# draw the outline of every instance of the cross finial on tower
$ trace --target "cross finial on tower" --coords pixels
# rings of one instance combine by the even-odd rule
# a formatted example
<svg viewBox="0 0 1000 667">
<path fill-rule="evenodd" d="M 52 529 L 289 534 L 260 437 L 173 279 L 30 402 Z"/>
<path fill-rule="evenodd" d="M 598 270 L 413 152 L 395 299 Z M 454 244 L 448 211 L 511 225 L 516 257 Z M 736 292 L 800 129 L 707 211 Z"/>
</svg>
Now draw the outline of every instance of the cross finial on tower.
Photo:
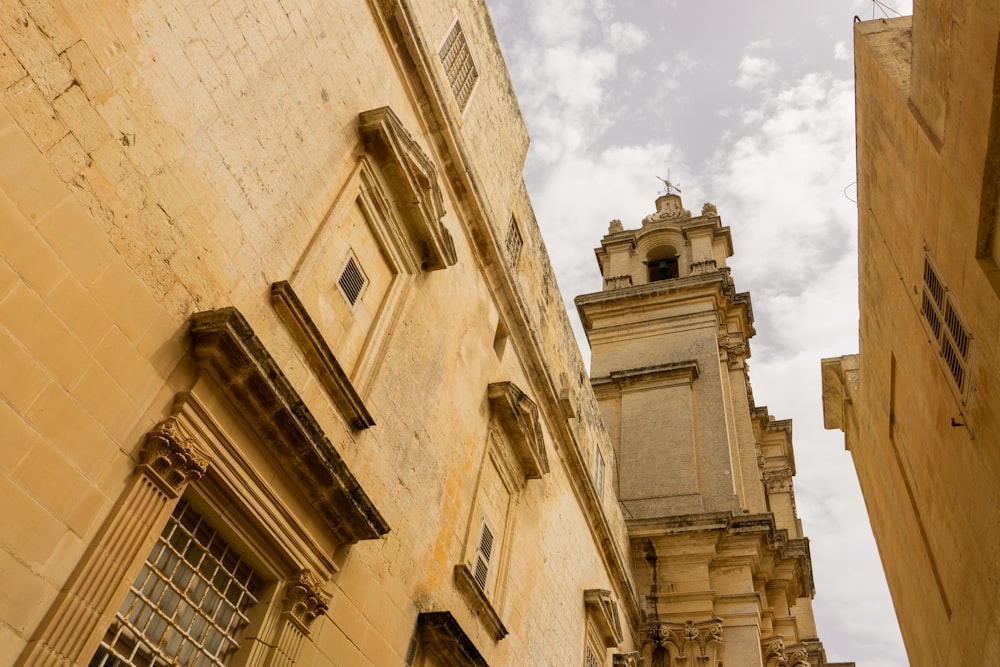
<svg viewBox="0 0 1000 667">
<path fill-rule="evenodd" d="M 663 191 L 659 194 L 669 195 L 670 194 L 680 194 L 681 190 L 678 184 L 671 182 L 670 177 L 670 171 L 668 168 L 668 175 L 666 179 L 657 176 L 657 179 L 661 181 L 665 186 Z"/>
</svg>

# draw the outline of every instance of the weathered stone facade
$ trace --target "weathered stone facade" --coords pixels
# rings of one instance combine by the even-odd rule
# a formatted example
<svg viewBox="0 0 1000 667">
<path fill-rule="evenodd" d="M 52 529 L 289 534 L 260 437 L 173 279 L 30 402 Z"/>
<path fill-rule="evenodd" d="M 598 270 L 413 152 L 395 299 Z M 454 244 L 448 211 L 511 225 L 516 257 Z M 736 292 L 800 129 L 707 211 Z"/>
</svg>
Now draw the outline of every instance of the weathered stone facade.
<svg viewBox="0 0 1000 667">
<path fill-rule="evenodd" d="M 429 1 L 79 2 L 12 0 L 0 3 L 0 324 L 3 527 L 0 531 L 0 568 L 7 584 L 0 598 L 0 664 L 87 664 L 98 650 L 122 656 L 154 650 L 137 639 L 148 606 L 187 608 L 168 597 L 195 595 L 175 583 L 159 598 L 142 587 L 167 566 L 149 554 L 183 555 L 178 534 L 226 545 L 241 565 L 216 564 L 246 590 L 226 613 L 246 618 L 198 639 L 225 655 L 228 632 L 241 643 L 232 660 L 240 664 L 583 664 L 589 634 L 601 633 L 587 597 L 598 590 L 614 617 L 614 632 L 599 647 L 602 658 L 633 651 L 639 614 L 628 568 L 624 522 L 614 497 L 597 495 L 587 470 L 585 443 L 607 440 L 521 180 L 527 136 L 484 4 L 471 0 L 445 5 Z M 183 663 L 192 659 L 179 615 L 151 641 Z M 164 581 L 193 575 L 192 565 L 175 565 Z M 482 526 L 494 531 L 491 554 L 482 553 Z"/>
<path fill-rule="evenodd" d="M 803 648 L 814 666 L 823 662 L 809 608 L 808 552 L 794 517 L 790 428 L 747 403 L 744 369 L 751 320 L 748 300 L 734 292 L 723 262 L 730 252 L 727 232 L 709 212 L 690 226 L 692 285 L 725 312 L 725 326 L 675 338 L 689 364 L 654 372 L 653 385 L 725 386 L 696 396 L 697 422 L 664 414 L 697 439 L 683 497 L 659 498 L 617 430 L 609 436 L 606 391 L 635 381 L 607 367 L 590 387 L 521 177 L 528 137 L 484 2 L 415 0 L 220 0 L 216 2 L 0 0 L 0 501 L 5 517 L 0 530 L 0 664 L 30 665 L 194 662 L 200 653 L 238 665 L 636 665 L 697 652 L 731 664 L 771 664 Z"/>
<path fill-rule="evenodd" d="M 914 666 L 1000 664 L 1000 449 L 1000 359 L 997 347 L 1000 328 L 1000 236 L 996 230 L 1000 185 L 1000 68 L 997 64 L 1000 9 L 996 2 L 914 2 L 914 16 L 855 25 L 858 169 L 860 354 L 823 361 L 824 410 L 826 427 L 843 429 L 858 475 L 909 658 Z"/>
<path fill-rule="evenodd" d="M 746 362 L 754 330 L 750 295 L 737 292 L 725 261 L 733 254 L 732 237 L 713 204 L 705 204 L 700 215 L 692 216 L 669 186 L 656 201 L 656 208 L 635 231 L 614 220 L 596 252 L 605 290 L 575 299 L 592 349 L 592 384 L 610 434 L 617 474 L 612 483 L 626 517 L 636 589 L 643 601 L 640 654 L 649 667 L 685 665 L 692 656 L 699 665 L 827 665 L 810 606 L 814 592 L 809 548 L 796 513 L 792 483 L 795 466 L 790 420 L 777 421 L 753 401 Z M 596 451 L 595 458 L 612 453 Z"/>
</svg>

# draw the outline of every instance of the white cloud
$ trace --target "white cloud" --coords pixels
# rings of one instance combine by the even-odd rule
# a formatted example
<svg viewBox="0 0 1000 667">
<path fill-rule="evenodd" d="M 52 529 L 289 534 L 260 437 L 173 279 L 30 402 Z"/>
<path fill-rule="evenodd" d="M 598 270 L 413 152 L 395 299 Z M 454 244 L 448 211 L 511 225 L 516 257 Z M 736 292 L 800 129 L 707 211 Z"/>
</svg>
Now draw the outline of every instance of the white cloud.
<svg viewBox="0 0 1000 667">
<path fill-rule="evenodd" d="M 745 53 L 738 67 L 740 75 L 736 82 L 736 85 L 746 90 L 750 90 L 767 81 L 780 69 L 774 60 L 753 56 Z"/>
<path fill-rule="evenodd" d="M 691 54 L 683 50 L 676 53 L 674 60 L 675 62 L 688 72 L 692 72 L 701 65 L 702 61 L 696 58 Z"/>
<path fill-rule="evenodd" d="M 635 24 L 626 22 L 613 22 L 607 26 L 607 34 L 611 47 L 615 49 L 619 53 L 627 54 L 636 52 L 642 49 L 648 42 L 649 38 L 648 34 Z"/>
<path fill-rule="evenodd" d="M 841 41 L 834 44 L 834 60 L 850 60 L 853 56 L 852 50 L 845 41 Z"/>
</svg>

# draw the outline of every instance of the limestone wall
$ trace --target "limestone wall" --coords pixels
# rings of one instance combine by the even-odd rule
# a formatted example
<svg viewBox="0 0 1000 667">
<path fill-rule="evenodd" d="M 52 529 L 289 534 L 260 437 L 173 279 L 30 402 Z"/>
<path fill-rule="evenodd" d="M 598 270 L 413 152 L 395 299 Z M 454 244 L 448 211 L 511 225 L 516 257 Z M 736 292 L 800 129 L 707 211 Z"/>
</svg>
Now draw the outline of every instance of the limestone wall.
<svg viewBox="0 0 1000 667">
<path fill-rule="evenodd" d="M 627 544 L 614 494 L 596 494 L 587 468 L 595 445 L 605 448 L 610 471 L 612 455 L 520 177 L 528 139 L 483 4 L 469 0 L 447 8 L 431 2 L 320 3 L 290 0 L 203 3 L 6 0 L 0 5 L 0 346 L 1 497 L 6 517 L 0 536 L 0 566 L 10 583 L 0 597 L 0 663 L 13 663 L 37 630 L 132 478 L 145 434 L 169 413 L 176 394 L 196 386 L 232 439 L 254 450 L 254 434 L 194 366 L 186 325 L 193 312 L 236 306 L 392 530 L 335 555 L 340 570 L 323 586 L 331 599 L 300 655 L 313 664 L 405 664 L 419 611 L 449 610 L 490 664 L 582 664 L 586 618 L 583 590 L 610 589 L 620 604 L 628 649 L 629 586 L 615 560 Z M 354 431 L 321 385 L 307 357 L 271 305 L 270 284 L 286 279 L 305 294 L 330 289 L 337 242 L 348 237 L 347 202 L 359 188 L 364 143 L 358 129 L 358 113 L 389 105 L 422 153 L 435 165 L 457 263 L 444 269 L 412 272 L 368 353 L 370 372 L 357 388 L 377 425 Z M 502 587 L 494 602 L 510 635 L 497 642 L 455 586 L 453 569 L 467 558 L 491 421 L 488 384 L 511 380 L 537 404 L 550 473 L 519 488 L 509 514 Z M 435 53 L 456 16 L 463 22 L 480 77 L 466 110 L 458 110 Z M 501 255 L 512 213 L 525 240 L 519 264 L 505 265 Z M 356 254 L 379 257 L 379 241 L 367 232 L 350 237 Z M 337 320 L 313 311 L 322 331 L 333 331 Z M 500 322 L 510 333 L 507 348 L 496 345 Z M 406 203 L 392 194 L 387 206 Z"/>
<path fill-rule="evenodd" d="M 977 3 L 927 3 L 910 22 L 909 18 L 860 24 L 856 29 L 859 205 L 860 343 L 859 386 L 846 388 L 855 410 L 844 422 L 910 660 L 913 665 L 955 665 L 995 661 L 1000 627 L 992 611 L 997 580 L 997 477 L 1000 465 L 997 453 L 997 329 L 1000 305 L 976 238 L 995 226 L 995 200 L 988 194 L 996 150 L 996 8 Z M 949 308 L 972 340 L 959 383 L 942 350 L 942 334 L 933 330 L 925 300 L 930 279 L 942 284 L 940 308 Z"/>
</svg>

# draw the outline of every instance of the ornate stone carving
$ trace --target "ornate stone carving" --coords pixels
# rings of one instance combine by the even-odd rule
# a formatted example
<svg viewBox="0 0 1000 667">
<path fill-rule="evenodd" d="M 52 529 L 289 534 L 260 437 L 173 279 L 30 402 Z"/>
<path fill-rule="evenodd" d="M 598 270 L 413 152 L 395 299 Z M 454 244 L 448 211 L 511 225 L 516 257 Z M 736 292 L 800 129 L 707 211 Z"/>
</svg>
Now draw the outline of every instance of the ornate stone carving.
<svg viewBox="0 0 1000 667">
<path fill-rule="evenodd" d="M 650 632 L 650 639 L 666 650 L 671 660 L 670 664 L 678 667 L 689 664 L 688 658 L 694 657 L 694 664 L 715 667 L 719 664 L 719 651 L 723 643 L 722 619 L 716 618 L 710 620 L 697 622 L 689 620 L 682 624 L 665 623 L 658 626 Z"/>
<path fill-rule="evenodd" d="M 605 279 L 604 284 L 604 289 L 607 290 L 620 289 L 632 286 L 632 277 L 629 275 L 621 275 L 619 276 L 615 276 Z"/>
<path fill-rule="evenodd" d="M 613 667 L 640 667 L 640 660 L 639 653 L 636 651 L 626 653 L 622 653 L 613 655 Z"/>
<path fill-rule="evenodd" d="M 787 493 L 791 491 L 791 487 L 792 469 L 786 468 L 775 470 L 763 470 L 762 477 L 768 493 Z"/>
<path fill-rule="evenodd" d="M 611 234 L 621 232 L 625 229 L 620 219 L 614 219 L 610 221 L 608 233 Z"/>
<path fill-rule="evenodd" d="M 296 573 L 290 582 L 286 585 L 285 594 L 282 602 L 284 609 L 290 618 L 305 632 L 316 618 L 323 615 L 328 610 L 329 597 L 322 591 L 318 582 L 309 570 L 303 569 Z"/>
<path fill-rule="evenodd" d="M 797 648 L 788 655 L 788 663 L 789 667 L 811 667 L 811 664 L 808 659 L 808 651 L 804 648 Z"/>
<path fill-rule="evenodd" d="M 718 214 L 716 205 L 710 202 L 707 202 L 703 204 L 701 215 L 704 216 L 711 216 L 718 217 Z"/>
<path fill-rule="evenodd" d="M 723 334 L 718 337 L 718 342 L 720 349 L 720 360 L 727 362 L 729 369 L 734 370 L 744 368 L 746 358 L 749 353 L 749 348 L 742 336 L 731 334 Z"/>
<path fill-rule="evenodd" d="M 668 194 L 659 196 L 656 201 L 657 211 L 645 217 L 642 222 L 643 226 L 660 222 L 669 221 L 680 221 L 691 217 L 690 211 L 683 208 L 680 196 L 673 194 Z"/>
<path fill-rule="evenodd" d="M 787 660 L 785 656 L 783 638 L 782 636 L 774 636 L 764 640 L 764 652 L 765 667 L 787 667 Z"/>
<path fill-rule="evenodd" d="M 199 479 L 205 472 L 208 466 L 209 458 L 205 453 L 198 449 L 193 439 L 181 433 L 175 418 L 171 417 L 161 422 L 147 434 L 145 443 L 140 452 L 140 466 L 144 472 L 173 495 L 178 496 L 188 482 Z"/>
<path fill-rule="evenodd" d="M 717 269 L 717 263 L 715 259 L 707 259 L 697 262 L 693 262 L 691 265 L 691 274 L 703 274 L 708 273 Z"/>
<path fill-rule="evenodd" d="M 763 640 L 762 644 L 765 667 L 811 667 L 808 656 L 808 650 L 804 647 L 798 646 L 790 650 L 786 649 L 781 635 L 775 635 Z"/>
</svg>

